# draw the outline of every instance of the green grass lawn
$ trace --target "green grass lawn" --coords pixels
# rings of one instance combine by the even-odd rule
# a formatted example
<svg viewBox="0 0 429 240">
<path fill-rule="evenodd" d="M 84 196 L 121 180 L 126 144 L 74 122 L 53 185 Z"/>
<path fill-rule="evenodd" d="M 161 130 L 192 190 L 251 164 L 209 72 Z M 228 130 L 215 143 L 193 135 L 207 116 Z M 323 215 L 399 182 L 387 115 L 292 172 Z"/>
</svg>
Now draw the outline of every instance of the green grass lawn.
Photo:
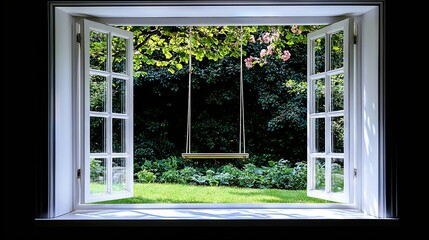
<svg viewBox="0 0 429 240">
<path fill-rule="evenodd" d="M 135 183 L 134 186 L 134 197 L 130 198 L 109 201 L 97 202 L 99 204 L 121 204 L 144 203 L 330 203 L 330 201 L 307 197 L 306 190 L 291 190 L 269 189 L 257 189 L 230 187 L 220 186 L 221 187 L 198 186 L 176 184 L 156 183 L 147 184 Z"/>
</svg>

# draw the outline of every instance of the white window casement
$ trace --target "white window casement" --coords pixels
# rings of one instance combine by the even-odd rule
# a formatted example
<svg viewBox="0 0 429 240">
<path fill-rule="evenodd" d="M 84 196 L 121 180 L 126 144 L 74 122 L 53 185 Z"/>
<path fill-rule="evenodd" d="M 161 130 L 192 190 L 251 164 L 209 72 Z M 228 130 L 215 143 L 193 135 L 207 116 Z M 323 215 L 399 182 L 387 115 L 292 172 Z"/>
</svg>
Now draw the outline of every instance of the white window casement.
<svg viewBox="0 0 429 240">
<path fill-rule="evenodd" d="M 352 79 L 351 73 L 353 64 L 351 55 L 353 51 L 353 45 L 350 27 L 352 22 L 349 18 L 319 30 L 309 33 L 307 39 L 308 54 L 307 59 L 308 84 L 307 111 L 307 137 L 308 165 L 307 190 L 309 196 L 345 203 L 351 203 L 353 186 L 350 184 L 353 170 L 349 152 L 350 139 L 349 102 L 349 86 Z"/>
<path fill-rule="evenodd" d="M 305 209 L 325 211 L 339 209 L 345 209 L 367 216 L 379 218 L 393 217 L 386 212 L 385 161 L 382 151 L 384 126 L 383 99 L 383 44 L 381 44 L 383 28 L 383 2 L 339 5 L 319 3 L 300 5 L 280 1 L 276 3 L 261 3 L 257 6 L 241 2 L 236 4 L 230 3 L 208 4 L 200 3 L 169 4 L 137 3 L 121 7 L 120 1 L 114 4 L 102 3 L 89 7 L 82 3 L 62 5 L 58 3 L 51 3 L 50 27 L 52 31 L 51 46 L 54 60 L 52 82 L 54 98 L 53 124 L 55 153 L 49 160 L 50 171 L 48 199 L 46 214 L 47 218 L 55 219 L 79 211 L 119 211 L 124 208 L 155 212 L 159 205 L 92 205 L 91 202 L 129 197 L 133 195 L 133 51 L 133 38 L 132 33 L 113 27 L 119 25 L 236 25 L 329 25 L 308 35 L 308 69 L 307 158 L 308 164 L 307 191 L 309 196 L 331 200 L 342 204 L 312 204 L 304 205 L 290 204 L 233 206 L 229 205 L 165 205 L 160 208 L 175 210 L 190 208 L 217 209 L 275 209 L 297 211 L 305 218 Z M 91 174 L 91 168 L 97 169 L 97 174 Z M 81 214 L 82 218 L 95 215 Z M 76 39 L 80 33 L 80 43 Z M 105 215 L 101 212 L 97 218 Z M 317 213 L 308 211 L 309 215 Z"/>
<path fill-rule="evenodd" d="M 83 46 L 82 57 L 83 63 L 84 107 L 84 128 L 83 135 L 84 161 L 82 173 L 84 203 L 124 198 L 133 196 L 133 93 L 133 33 L 84 19 L 82 24 L 83 28 L 81 42 Z"/>
</svg>

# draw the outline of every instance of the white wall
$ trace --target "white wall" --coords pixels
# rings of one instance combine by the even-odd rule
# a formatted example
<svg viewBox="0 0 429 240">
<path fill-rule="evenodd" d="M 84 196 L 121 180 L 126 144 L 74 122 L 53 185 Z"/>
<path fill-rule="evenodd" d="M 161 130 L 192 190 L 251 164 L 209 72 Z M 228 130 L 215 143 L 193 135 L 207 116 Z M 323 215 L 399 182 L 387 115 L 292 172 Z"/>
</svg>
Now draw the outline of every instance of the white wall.
<svg viewBox="0 0 429 240">
<path fill-rule="evenodd" d="M 373 216 L 380 217 L 379 203 L 381 199 L 379 194 L 380 178 L 379 139 L 379 65 L 379 47 L 378 43 L 379 39 L 379 17 L 378 8 L 365 13 L 362 17 L 362 30 L 361 34 L 362 40 L 362 54 L 361 58 L 362 62 L 362 127 L 362 148 L 361 152 L 362 160 L 362 210 L 366 213 Z"/>
<path fill-rule="evenodd" d="M 72 101 L 72 35 L 72 25 L 73 27 L 72 17 L 59 9 L 55 9 L 55 140 L 55 175 L 54 184 L 55 188 L 54 211 L 54 217 L 67 213 L 73 210 L 73 190 L 73 135 L 72 112 L 73 108 Z"/>
</svg>

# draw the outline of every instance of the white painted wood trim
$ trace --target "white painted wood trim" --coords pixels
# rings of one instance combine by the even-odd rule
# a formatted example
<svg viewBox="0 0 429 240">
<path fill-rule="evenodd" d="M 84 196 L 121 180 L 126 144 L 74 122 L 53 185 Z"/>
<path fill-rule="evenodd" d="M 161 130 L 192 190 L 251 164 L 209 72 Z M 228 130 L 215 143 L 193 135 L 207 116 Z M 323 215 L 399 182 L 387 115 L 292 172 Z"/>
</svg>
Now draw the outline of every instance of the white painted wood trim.
<svg viewBox="0 0 429 240">
<path fill-rule="evenodd" d="M 354 165 L 350 164 L 349 149 L 349 107 L 349 83 L 351 79 L 353 60 L 351 56 L 353 48 L 352 38 L 350 36 L 350 28 L 351 20 L 347 19 L 308 34 L 307 45 L 308 51 L 307 63 L 308 67 L 307 71 L 308 77 L 307 84 L 308 88 L 307 111 L 307 127 L 308 131 L 307 144 L 307 192 L 308 196 L 346 203 L 350 203 L 354 200 L 351 196 L 354 187 L 350 185 Z M 330 35 L 342 30 L 344 34 L 344 60 L 343 67 L 331 70 Z M 344 111 L 331 111 L 331 76 L 335 75 L 344 73 Z M 331 135 L 331 123 L 332 117 L 339 117 L 344 115 L 344 153 L 331 153 L 332 146 Z M 344 161 L 344 191 L 341 193 L 335 193 L 331 192 L 331 162 L 333 158 L 342 158 Z M 313 74 L 313 70 L 315 65 L 314 40 L 322 37 L 325 38 L 325 71 L 317 74 Z M 314 103 L 314 79 L 325 79 L 325 112 L 314 113 L 315 108 Z M 315 125 L 313 119 L 321 118 L 325 119 L 325 153 L 314 153 L 315 135 Z M 325 158 L 325 191 L 315 190 L 315 158 Z"/>
<path fill-rule="evenodd" d="M 132 197 L 133 195 L 133 99 L 133 82 L 133 34 L 127 31 L 84 19 L 83 22 L 82 33 L 83 37 L 82 41 L 83 49 L 82 53 L 83 59 L 84 103 L 83 109 L 85 122 L 84 125 L 84 143 L 82 147 L 85 153 L 84 154 L 82 167 L 83 171 L 81 188 L 82 186 L 83 197 L 82 202 L 86 203 Z M 107 58 L 106 71 L 96 70 L 90 69 L 89 62 L 89 34 L 92 29 L 107 34 Z M 89 87 L 89 79 L 91 74 L 102 76 L 106 77 L 107 84 L 106 103 L 106 112 L 94 112 L 89 109 L 90 94 Z M 91 157 L 98 158 L 104 158 L 106 162 L 106 177 L 107 193 L 98 195 L 90 195 L 90 169 L 89 165 Z M 104 117 L 106 120 L 106 152 L 102 153 L 90 153 L 89 133 L 90 131 L 90 117 Z M 112 54 L 111 50 L 112 42 L 112 36 L 119 37 L 126 39 L 127 46 L 126 53 L 126 74 L 113 73 L 112 68 Z M 126 114 L 112 113 L 112 84 L 113 78 L 118 78 L 126 81 Z M 112 166 L 113 158 L 125 158 L 126 176 L 127 191 L 112 193 Z M 113 119 L 125 119 L 126 153 L 113 153 L 112 144 Z"/>
</svg>

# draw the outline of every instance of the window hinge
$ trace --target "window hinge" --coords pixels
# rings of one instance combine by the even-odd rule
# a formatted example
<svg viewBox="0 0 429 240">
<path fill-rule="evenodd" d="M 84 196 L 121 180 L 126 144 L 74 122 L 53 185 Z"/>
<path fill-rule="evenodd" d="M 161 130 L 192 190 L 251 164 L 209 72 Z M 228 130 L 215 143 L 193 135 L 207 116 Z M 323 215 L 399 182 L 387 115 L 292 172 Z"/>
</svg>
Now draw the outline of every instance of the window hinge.
<svg viewBox="0 0 429 240">
<path fill-rule="evenodd" d="M 77 35 L 77 43 L 81 43 L 81 35 L 79 32 Z"/>
<path fill-rule="evenodd" d="M 357 172 L 358 172 L 356 168 L 354 168 L 354 177 L 357 177 Z"/>
<path fill-rule="evenodd" d="M 355 35 L 354 34 L 353 39 L 354 44 L 357 44 L 357 35 Z"/>
<path fill-rule="evenodd" d="M 77 169 L 77 177 L 78 179 L 81 178 L 81 169 Z"/>
</svg>

